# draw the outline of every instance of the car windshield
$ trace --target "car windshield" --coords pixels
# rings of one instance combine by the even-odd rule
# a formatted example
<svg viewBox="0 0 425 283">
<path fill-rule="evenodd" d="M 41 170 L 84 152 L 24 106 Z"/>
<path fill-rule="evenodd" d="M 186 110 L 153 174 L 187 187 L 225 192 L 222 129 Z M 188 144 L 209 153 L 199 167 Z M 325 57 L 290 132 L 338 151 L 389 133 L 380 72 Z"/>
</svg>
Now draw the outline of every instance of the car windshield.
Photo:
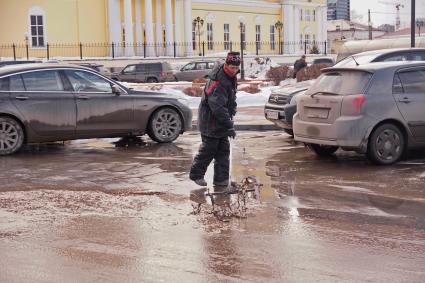
<svg viewBox="0 0 425 283">
<path fill-rule="evenodd" d="M 372 76 L 372 74 L 362 71 L 334 71 L 322 74 L 316 81 L 308 90 L 305 94 L 311 95 L 319 93 L 335 93 L 341 95 L 345 95 L 358 94 L 362 93 L 368 82 Z"/>
<path fill-rule="evenodd" d="M 369 63 L 376 58 L 379 54 L 371 54 L 367 55 L 354 55 L 347 57 L 336 64 L 335 67 L 349 67 L 358 65 L 356 63 L 356 62 L 360 65 L 364 64 Z M 353 58 L 354 56 L 354 60 Z"/>
</svg>

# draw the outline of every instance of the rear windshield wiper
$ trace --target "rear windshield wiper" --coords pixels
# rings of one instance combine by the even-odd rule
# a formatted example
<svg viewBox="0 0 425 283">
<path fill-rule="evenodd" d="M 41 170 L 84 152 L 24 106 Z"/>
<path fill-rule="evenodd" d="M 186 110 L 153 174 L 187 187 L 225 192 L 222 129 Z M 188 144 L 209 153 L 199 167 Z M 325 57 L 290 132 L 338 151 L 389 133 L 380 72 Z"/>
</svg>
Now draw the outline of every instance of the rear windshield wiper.
<svg viewBox="0 0 425 283">
<path fill-rule="evenodd" d="M 338 93 L 323 91 L 320 91 L 316 92 L 310 95 L 310 97 L 313 97 L 318 94 L 331 95 L 339 95 Z"/>
</svg>

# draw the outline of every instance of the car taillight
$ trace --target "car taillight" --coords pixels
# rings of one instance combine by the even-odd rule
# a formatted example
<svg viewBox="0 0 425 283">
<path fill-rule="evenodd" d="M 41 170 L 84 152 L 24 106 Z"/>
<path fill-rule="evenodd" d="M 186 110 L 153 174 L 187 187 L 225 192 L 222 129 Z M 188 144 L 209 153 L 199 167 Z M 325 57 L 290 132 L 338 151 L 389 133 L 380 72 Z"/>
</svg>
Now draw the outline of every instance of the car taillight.
<svg viewBox="0 0 425 283">
<path fill-rule="evenodd" d="M 358 115 L 362 112 L 362 107 L 365 101 L 365 96 L 363 95 L 349 95 L 344 97 L 342 105 L 341 114 L 350 116 L 351 115 Z"/>
</svg>

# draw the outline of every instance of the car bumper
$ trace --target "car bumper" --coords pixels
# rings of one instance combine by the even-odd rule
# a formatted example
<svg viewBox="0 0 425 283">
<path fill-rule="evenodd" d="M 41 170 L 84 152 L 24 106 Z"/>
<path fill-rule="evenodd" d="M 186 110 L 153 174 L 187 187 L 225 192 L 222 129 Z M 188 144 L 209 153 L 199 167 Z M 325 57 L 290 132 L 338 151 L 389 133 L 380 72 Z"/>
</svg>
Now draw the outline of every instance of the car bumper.
<svg viewBox="0 0 425 283">
<path fill-rule="evenodd" d="M 266 104 L 264 111 L 265 118 L 270 121 L 272 122 L 277 126 L 281 128 L 288 129 L 292 129 L 292 127 L 293 117 L 296 112 L 297 107 L 295 106 L 297 105 L 291 105 L 287 104 L 283 106 L 268 104 Z"/>
<path fill-rule="evenodd" d="M 358 150 L 364 150 L 365 138 L 368 128 L 366 125 L 371 125 L 364 116 L 350 116 L 340 117 L 332 124 L 309 122 L 300 120 L 298 114 L 295 114 L 293 123 L 294 139 L 301 142 L 317 144 L 338 146 L 349 149 Z"/>
</svg>

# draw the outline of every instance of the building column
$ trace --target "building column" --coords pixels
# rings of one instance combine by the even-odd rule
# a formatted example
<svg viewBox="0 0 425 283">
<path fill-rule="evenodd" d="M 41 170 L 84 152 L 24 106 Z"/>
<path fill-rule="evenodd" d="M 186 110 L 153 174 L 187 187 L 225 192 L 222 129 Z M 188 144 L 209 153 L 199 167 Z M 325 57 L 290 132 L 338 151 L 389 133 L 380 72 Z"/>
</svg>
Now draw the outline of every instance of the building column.
<svg viewBox="0 0 425 283">
<path fill-rule="evenodd" d="M 137 46 L 136 51 L 136 55 L 139 56 L 143 55 L 143 48 L 141 45 L 143 41 L 143 32 L 141 18 L 141 0 L 135 0 L 135 7 L 136 11 L 135 12 L 136 20 L 135 25 L 136 23 L 136 40 Z"/>
<path fill-rule="evenodd" d="M 176 49 L 176 54 L 177 56 L 181 56 L 181 41 L 182 43 L 181 36 L 181 1 L 179 0 L 175 0 L 174 4 L 174 15 L 175 19 L 174 24 L 174 30 Z"/>
<path fill-rule="evenodd" d="M 192 9 L 191 4 L 192 0 L 184 0 L 184 36 L 185 52 L 185 56 L 191 56 L 193 55 L 192 36 L 192 12 L 191 14 Z"/>
<path fill-rule="evenodd" d="M 162 9 L 161 4 L 162 0 L 156 0 L 156 27 L 155 25 L 156 33 L 156 41 L 155 39 L 156 45 L 156 50 L 157 56 L 160 56 L 164 54 L 163 51 L 163 39 L 162 16 Z"/>
<path fill-rule="evenodd" d="M 321 33 L 322 37 L 322 41 L 327 41 L 327 7 L 325 6 L 319 10 L 321 14 L 322 21 L 322 25 L 320 27 L 322 31 Z M 330 49 L 330 42 L 327 42 L 327 48 Z"/>
<path fill-rule="evenodd" d="M 300 51 L 301 46 L 300 41 L 300 9 L 298 6 L 294 6 L 294 19 L 293 23 L 294 27 L 294 53 L 299 53 Z"/>
<path fill-rule="evenodd" d="M 283 40 L 281 37 L 281 39 L 284 43 L 284 53 L 290 54 L 293 53 L 294 47 L 293 49 L 295 39 L 294 38 L 294 7 L 290 4 L 286 5 L 283 5 L 282 8 L 283 9 L 282 13 L 283 17 L 282 21 L 284 25 L 283 28 Z M 279 40 L 279 34 L 275 37 Z"/>
<path fill-rule="evenodd" d="M 173 35 L 172 14 L 172 9 L 171 0 L 164 0 L 165 2 L 165 33 L 166 55 L 169 56 L 173 56 L 173 44 L 174 40 Z"/>
<path fill-rule="evenodd" d="M 120 43 L 121 43 L 121 31 L 120 10 L 120 1 L 118 0 L 109 0 L 108 3 L 109 35 L 109 42 L 115 44 L 115 46 Z M 114 52 L 116 56 L 121 56 L 120 48 L 115 48 Z M 112 49 L 110 55 L 112 56 Z"/>
<path fill-rule="evenodd" d="M 153 19 L 152 12 L 153 14 L 152 4 L 152 0 L 146 0 L 144 1 L 145 5 L 145 19 L 146 45 L 146 56 L 150 57 L 155 56 L 154 42 L 153 25 Z"/>
<path fill-rule="evenodd" d="M 134 50 L 133 46 L 134 42 L 133 33 L 132 9 L 132 1 L 130 0 L 124 0 L 124 15 L 125 41 L 126 46 L 125 51 L 125 55 L 128 56 L 134 56 Z"/>
</svg>

